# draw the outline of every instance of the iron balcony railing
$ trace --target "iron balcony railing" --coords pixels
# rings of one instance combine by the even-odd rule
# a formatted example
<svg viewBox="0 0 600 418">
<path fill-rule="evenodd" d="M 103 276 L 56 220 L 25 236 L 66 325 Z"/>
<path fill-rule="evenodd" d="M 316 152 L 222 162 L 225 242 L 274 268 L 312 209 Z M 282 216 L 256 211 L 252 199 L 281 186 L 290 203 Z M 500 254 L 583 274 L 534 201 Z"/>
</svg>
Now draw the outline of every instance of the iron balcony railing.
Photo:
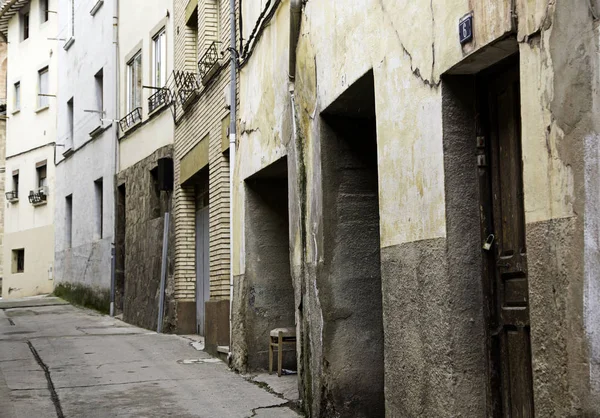
<svg viewBox="0 0 600 418">
<path fill-rule="evenodd" d="M 177 93 L 177 98 L 183 107 L 186 107 L 187 105 L 196 94 L 200 87 L 198 81 L 196 74 L 184 71 L 174 71 L 174 79 L 176 87 Z"/>
<path fill-rule="evenodd" d="M 158 88 L 155 93 L 152 94 L 148 99 L 148 104 L 149 114 L 160 108 L 171 103 L 171 96 L 169 88 Z"/>
<path fill-rule="evenodd" d="M 18 191 L 14 190 L 15 191 L 9 191 L 5 193 L 6 199 L 9 202 L 18 200 Z"/>
<path fill-rule="evenodd" d="M 199 61 L 198 64 L 199 75 L 204 84 L 212 77 L 218 68 L 219 60 L 219 55 L 217 45 L 217 41 L 211 43 L 206 51 Z"/>
<path fill-rule="evenodd" d="M 137 107 L 119 121 L 120 128 L 124 132 L 142 120 L 142 107 Z"/>
<path fill-rule="evenodd" d="M 47 199 L 48 191 L 46 187 L 42 187 L 38 189 L 30 191 L 28 198 L 30 203 L 34 205 L 38 205 L 44 203 L 46 203 Z"/>
</svg>

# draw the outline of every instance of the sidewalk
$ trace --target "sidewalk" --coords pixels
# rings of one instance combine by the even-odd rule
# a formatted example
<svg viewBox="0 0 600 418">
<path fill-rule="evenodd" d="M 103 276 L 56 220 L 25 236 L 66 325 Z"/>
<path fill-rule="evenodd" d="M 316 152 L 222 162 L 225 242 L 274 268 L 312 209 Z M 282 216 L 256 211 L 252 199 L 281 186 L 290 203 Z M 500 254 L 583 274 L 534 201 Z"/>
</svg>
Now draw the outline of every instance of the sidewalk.
<svg viewBox="0 0 600 418">
<path fill-rule="evenodd" d="M 270 417 L 283 418 L 300 416 L 291 409 L 295 404 L 230 371 L 224 363 L 192 347 L 192 341 L 179 336 L 159 334 L 135 327 L 95 312 L 63 304 L 58 300 L 54 306 L 36 306 L 39 302 L 19 301 L 18 308 L 4 300 L 0 302 L 0 416 L 13 418 L 46 417 L 211 417 Z M 289 397 L 294 397 L 292 376 L 283 384 Z"/>
</svg>

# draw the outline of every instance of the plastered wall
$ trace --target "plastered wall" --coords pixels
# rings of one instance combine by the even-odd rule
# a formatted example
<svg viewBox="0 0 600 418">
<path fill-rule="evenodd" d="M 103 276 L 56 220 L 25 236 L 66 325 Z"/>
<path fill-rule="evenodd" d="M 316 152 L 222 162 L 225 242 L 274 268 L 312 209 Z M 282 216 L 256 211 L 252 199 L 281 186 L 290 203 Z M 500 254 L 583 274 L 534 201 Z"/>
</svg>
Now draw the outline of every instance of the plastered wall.
<svg viewBox="0 0 600 418">
<path fill-rule="evenodd" d="M 461 278 L 452 266 L 465 260 L 453 245 L 455 213 L 465 213 L 454 200 L 461 183 L 447 173 L 444 144 L 446 123 L 442 89 L 444 73 L 470 75 L 519 50 L 521 74 L 521 103 L 525 207 L 529 259 L 535 410 L 543 416 L 564 416 L 582 411 L 597 412 L 598 380 L 597 275 L 598 227 L 595 222 L 597 127 L 598 31 L 588 2 L 562 3 L 523 0 L 498 2 L 453 0 L 441 3 L 421 1 L 312 2 L 304 4 L 297 56 L 294 113 L 291 108 L 287 72 L 289 3 L 282 1 L 240 73 L 240 144 L 236 170 L 234 242 L 236 280 L 244 280 L 246 261 L 244 257 L 245 199 L 243 180 L 287 152 L 290 180 L 290 240 L 299 336 L 299 381 L 307 409 L 313 417 L 323 414 L 323 392 L 327 374 L 323 361 L 324 326 L 328 312 L 323 311 L 324 290 L 318 283 L 326 245 L 323 233 L 324 216 L 320 140 L 320 113 L 371 68 L 374 74 L 378 156 L 380 232 L 386 349 L 386 412 L 392 416 L 481 416 L 488 406 L 485 383 L 473 380 L 486 373 L 484 340 L 471 337 L 484 334 L 482 292 L 465 292 L 479 286 L 477 254 L 471 254 L 470 275 Z M 474 17 L 474 41 L 461 48 L 458 38 L 458 20 L 470 12 Z M 243 6 L 244 27 L 253 27 L 260 4 Z M 418 368 L 414 380 L 404 373 L 410 364 Z M 394 338 L 409 345 L 405 355 L 396 347 Z M 513 36 L 513 46 L 491 43 Z M 398 285 L 406 299 L 397 298 Z M 467 350 L 471 356 L 457 360 Z M 471 252 L 478 247 L 465 246 Z"/>
</svg>

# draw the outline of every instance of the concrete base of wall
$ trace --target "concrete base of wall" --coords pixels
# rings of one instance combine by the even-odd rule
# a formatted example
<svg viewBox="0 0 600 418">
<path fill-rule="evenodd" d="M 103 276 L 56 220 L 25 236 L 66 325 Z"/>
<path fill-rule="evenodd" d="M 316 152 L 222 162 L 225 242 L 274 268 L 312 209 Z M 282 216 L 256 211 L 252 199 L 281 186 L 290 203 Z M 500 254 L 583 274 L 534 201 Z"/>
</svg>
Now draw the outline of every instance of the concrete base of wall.
<svg viewBox="0 0 600 418">
<path fill-rule="evenodd" d="M 225 300 L 213 301 L 211 300 L 206 302 L 205 317 L 205 351 L 214 356 L 219 356 L 217 349 L 218 346 L 225 346 L 229 345 L 229 300 Z"/>
<path fill-rule="evenodd" d="M 77 305 L 96 310 L 103 313 L 109 313 L 110 305 L 110 290 L 76 283 L 75 284 L 63 282 L 57 285 L 54 291 L 54 295 Z"/>
</svg>

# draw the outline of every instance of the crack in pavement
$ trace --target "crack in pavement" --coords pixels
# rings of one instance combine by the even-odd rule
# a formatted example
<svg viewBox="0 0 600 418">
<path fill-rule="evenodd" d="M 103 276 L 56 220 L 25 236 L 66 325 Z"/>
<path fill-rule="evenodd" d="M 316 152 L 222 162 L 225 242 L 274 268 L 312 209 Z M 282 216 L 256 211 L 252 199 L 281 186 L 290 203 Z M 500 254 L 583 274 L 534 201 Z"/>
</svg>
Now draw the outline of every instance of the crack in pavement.
<svg viewBox="0 0 600 418">
<path fill-rule="evenodd" d="M 58 395 L 52 381 L 49 369 L 43 361 L 39 355 L 37 351 L 31 342 L 27 340 L 27 343 L 32 353 L 40 367 L 43 369 L 47 382 L 48 389 L 50 392 L 51 400 L 55 407 L 57 418 L 64 418 L 64 416 Z"/>
<path fill-rule="evenodd" d="M 257 411 L 264 409 L 284 408 L 288 408 L 293 411 L 294 411 L 294 407 L 293 409 L 294 403 L 290 401 L 279 404 L 258 407 L 251 410 L 252 413 L 253 414 L 247 417 L 250 418 L 257 416 Z"/>
</svg>

